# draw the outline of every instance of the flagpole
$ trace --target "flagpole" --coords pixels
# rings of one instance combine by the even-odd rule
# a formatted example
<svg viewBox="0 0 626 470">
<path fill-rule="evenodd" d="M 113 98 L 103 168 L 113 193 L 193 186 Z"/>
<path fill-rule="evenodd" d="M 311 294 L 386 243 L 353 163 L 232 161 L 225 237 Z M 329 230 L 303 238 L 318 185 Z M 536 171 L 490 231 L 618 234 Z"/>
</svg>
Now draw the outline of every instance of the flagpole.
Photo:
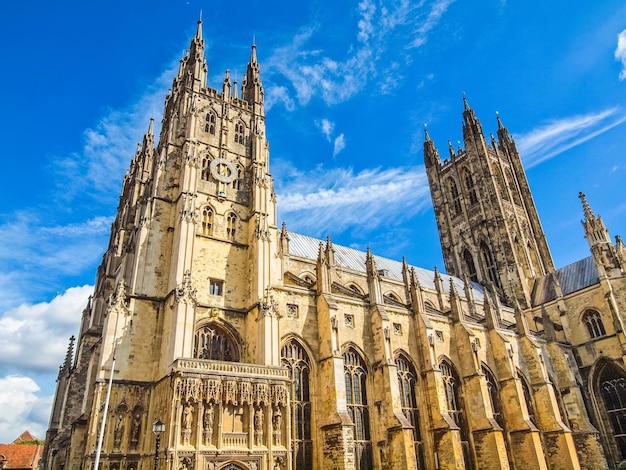
<svg viewBox="0 0 626 470">
<path fill-rule="evenodd" d="M 113 356 L 111 368 L 110 376 L 108 384 L 103 416 L 101 424 L 100 431 L 96 453 L 96 457 L 94 465 L 94 470 L 99 470 L 99 464 L 105 427 L 111 391 L 116 358 L 115 353 L 115 345 L 114 343 L 113 352 Z"/>
</svg>

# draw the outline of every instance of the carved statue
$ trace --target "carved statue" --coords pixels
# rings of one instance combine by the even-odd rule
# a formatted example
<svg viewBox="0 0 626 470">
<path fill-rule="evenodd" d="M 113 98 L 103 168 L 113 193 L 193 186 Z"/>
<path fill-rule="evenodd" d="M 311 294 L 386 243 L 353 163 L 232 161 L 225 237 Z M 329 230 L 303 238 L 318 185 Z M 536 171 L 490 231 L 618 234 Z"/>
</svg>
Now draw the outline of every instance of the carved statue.
<svg viewBox="0 0 626 470">
<path fill-rule="evenodd" d="M 207 404 L 204 413 L 203 423 L 204 427 L 204 441 L 205 445 L 210 445 L 212 437 L 214 420 L 214 409 L 212 404 Z"/>
<path fill-rule="evenodd" d="M 183 409 L 182 427 L 182 431 L 183 445 L 190 445 L 191 429 L 193 418 L 193 408 L 190 404 L 186 404 Z"/>
<path fill-rule="evenodd" d="M 133 420 L 131 430 L 131 443 L 132 443 L 136 446 L 137 442 L 138 443 L 141 430 L 141 416 L 139 413 L 135 413 L 133 417 Z"/>
<path fill-rule="evenodd" d="M 123 424 L 124 415 L 120 414 L 116 423 L 114 431 L 114 451 L 119 451 L 124 432 L 124 422 Z"/>
<path fill-rule="evenodd" d="M 274 429 L 273 433 L 274 437 L 274 442 L 276 445 L 280 445 L 282 437 L 281 436 L 282 418 L 282 414 L 279 407 L 274 411 L 273 420 Z"/>
<path fill-rule="evenodd" d="M 263 430 L 263 426 L 264 416 L 262 408 L 259 407 L 255 412 L 254 419 L 254 427 L 255 431 L 256 445 L 262 445 Z"/>
</svg>

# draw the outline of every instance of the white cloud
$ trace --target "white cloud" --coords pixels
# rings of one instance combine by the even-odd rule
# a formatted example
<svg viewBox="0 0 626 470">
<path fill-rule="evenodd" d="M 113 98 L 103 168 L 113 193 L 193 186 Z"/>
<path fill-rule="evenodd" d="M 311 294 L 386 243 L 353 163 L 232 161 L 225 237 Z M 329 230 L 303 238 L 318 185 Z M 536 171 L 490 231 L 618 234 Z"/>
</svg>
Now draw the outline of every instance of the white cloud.
<svg viewBox="0 0 626 470">
<path fill-rule="evenodd" d="M 289 95 L 287 88 L 283 86 L 269 86 L 266 90 L 265 101 L 264 103 L 266 111 L 268 111 L 277 104 L 282 103 L 287 111 L 293 111 L 295 108 L 295 103 Z"/>
<path fill-rule="evenodd" d="M 106 241 L 113 218 L 100 216 L 81 222 L 62 225 L 48 225 L 46 219 L 41 220 L 34 212 L 19 212 L 14 214 L 7 220 L 0 224 L 0 264 L 2 268 L 0 275 L 0 304 L 7 308 L 43 292 L 49 292 L 63 276 L 76 276 L 84 273 L 85 269 L 95 266 L 106 248 Z"/>
<path fill-rule="evenodd" d="M 423 166 L 402 168 L 371 169 L 355 174 L 351 169 L 337 168 L 327 170 L 321 167 L 305 175 L 292 168 L 289 174 L 277 180 L 277 190 L 280 200 L 279 208 L 281 216 L 289 220 L 289 229 L 322 236 L 330 231 L 336 233 L 357 225 L 365 230 L 375 231 L 382 225 L 394 225 L 409 218 L 430 205 L 430 195 Z"/>
<path fill-rule="evenodd" d="M 615 58 L 622 63 L 622 69 L 619 76 L 619 80 L 626 80 L 626 30 L 624 30 L 618 34 L 618 40 L 617 47 L 615 51 Z"/>
<path fill-rule="evenodd" d="M 536 128 L 525 134 L 516 136 L 517 147 L 524 160 L 525 168 L 531 168 L 538 164 L 585 142 L 621 124 L 626 121 L 626 113 L 617 108 L 611 108 L 602 111 L 583 115 L 573 116 L 551 121 Z"/>
<path fill-rule="evenodd" d="M 40 439 L 44 438 L 48 423 L 50 410 L 52 402 L 52 396 L 37 396 L 40 388 L 32 378 L 16 375 L 0 377 L 0 408 L 2 412 L 0 416 L 0 442 L 6 443 L 14 441 L 21 433 L 27 430 Z"/>
<path fill-rule="evenodd" d="M 329 143 L 331 141 L 331 137 L 334 129 L 335 124 L 327 119 L 323 119 L 319 121 L 316 121 L 316 126 L 319 128 L 326 138 Z"/>
<path fill-rule="evenodd" d="M 0 372 L 5 373 L 9 372 L 53 374 L 61 364 L 67 350 L 69 337 L 77 334 L 82 311 L 86 305 L 89 296 L 93 290 L 93 286 L 71 287 L 50 301 L 33 304 L 24 304 L 4 312 L 0 318 L 0 329 L 3 333 L 0 337 L 0 349 L 3 353 L 0 357 Z"/>
<path fill-rule="evenodd" d="M 333 157 L 334 157 L 344 149 L 346 145 L 344 134 L 342 133 L 334 140 Z"/>
<path fill-rule="evenodd" d="M 319 48 L 320 41 L 316 41 L 317 34 L 324 34 L 322 26 L 314 25 L 306 27 L 298 34 L 290 35 L 290 42 L 276 49 L 266 62 L 267 76 L 281 75 L 289 81 L 300 105 L 306 105 L 314 96 L 319 97 L 328 105 L 344 102 L 370 85 L 375 77 L 383 93 L 387 93 L 395 86 L 394 81 L 403 79 L 398 64 L 391 60 L 398 57 L 387 53 L 390 49 L 397 50 L 422 46 L 454 0 L 419 1 L 401 0 L 390 2 L 378 8 L 373 0 L 363 0 L 357 5 L 356 24 L 356 36 L 346 51 L 337 50 L 331 57 L 325 50 Z M 410 54 L 403 60 L 410 61 Z M 287 90 L 281 87 L 281 94 Z"/>
<path fill-rule="evenodd" d="M 80 151 L 66 156 L 58 156 L 54 158 L 53 167 L 59 175 L 58 188 L 59 196 L 67 198 L 89 196 L 111 200 L 119 191 L 120 182 L 130 160 L 133 156 L 136 145 L 148 128 L 150 118 L 155 117 L 155 134 L 158 136 L 164 97 L 171 84 L 178 66 L 178 61 L 169 67 L 147 88 L 147 92 L 134 103 L 120 110 L 110 110 L 93 126 L 84 131 L 84 146 Z M 68 180 L 72 181 L 72 185 L 67 185 Z"/>
</svg>

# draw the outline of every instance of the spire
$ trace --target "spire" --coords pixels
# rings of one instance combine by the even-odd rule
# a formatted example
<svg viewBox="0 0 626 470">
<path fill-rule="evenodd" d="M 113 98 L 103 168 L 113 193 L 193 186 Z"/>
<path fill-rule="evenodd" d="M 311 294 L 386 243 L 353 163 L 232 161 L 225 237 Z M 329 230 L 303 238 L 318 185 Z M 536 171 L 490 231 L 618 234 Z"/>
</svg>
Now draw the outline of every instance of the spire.
<svg viewBox="0 0 626 470">
<path fill-rule="evenodd" d="M 590 221 L 596 218 L 586 199 L 585 193 L 579 192 L 579 197 L 581 200 L 583 207 L 585 218 L 588 223 Z"/>
<path fill-rule="evenodd" d="M 585 194 L 580 191 L 579 196 L 582 203 L 585 219 L 581 222 L 585 231 L 585 237 L 588 241 L 596 266 L 600 274 L 606 274 L 610 275 L 614 269 L 620 270 L 620 262 L 615 249 L 611 241 L 606 227 L 600 216 L 596 216 L 587 202 Z"/>
<path fill-rule="evenodd" d="M 455 158 L 456 156 L 456 154 L 452 144 L 450 140 L 448 140 L 448 144 L 449 154 L 451 158 Z"/>
<path fill-rule="evenodd" d="M 464 109 L 463 114 L 464 121 L 463 128 L 463 133 L 467 148 L 467 142 L 468 138 L 473 137 L 478 137 L 483 135 L 482 127 L 473 110 L 469 105 L 467 100 L 465 96 L 463 96 Z"/>
<path fill-rule="evenodd" d="M 174 81 L 173 89 L 176 89 L 179 84 L 183 83 L 185 86 L 190 87 L 197 91 L 206 85 L 206 78 L 208 70 L 204 53 L 204 42 L 202 38 L 202 21 L 200 18 L 198 21 L 196 32 L 191 41 L 188 53 L 185 53 L 180 63 L 178 74 Z"/>
<path fill-rule="evenodd" d="M 72 366 L 72 359 L 74 351 L 74 348 L 75 336 L 72 335 L 69 340 L 69 343 L 65 358 L 64 363 L 61 369 L 61 370 L 65 372 L 69 372 L 71 370 Z"/>
<path fill-rule="evenodd" d="M 330 235 L 327 235 L 327 240 L 326 244 L 325 253 L 326 259 L 329 266 L 334 266 L 335 262 L 334 255 L 335 251 L 332 243 Z"/>
<path fill-rule="evenodd" d="M 249 104 L 258 104 L 261 108 L 261 113 L 264 99 L 264 92 L 260 76 L 260 66 L 257 60 L 256 47 L 254 43 L 251 48 L 251 53 L 250 60 L 247 66 L 246 72 L 244 76 L 242 87 L 242 99 L 246 100 Z"/>
<path fill-rule="evenodd" d="M 427 168 L 441 165 L 441 160 L 438 152 L 435 146 L 428 133 L 426 126 L 425 125 L 424 131 L 425 135 L 424 148 L 424 157 L 425 165 Z"/>
<path fill-rule="evenodd" d="M 231 95 L 231 86 L 232 88 L 230 77 L 230 70 L 227 69 L 225 72 L 225 76 L 223 81 L 223 85 L 222 94 L 224 99 L 228 99 Z"/>
<path fill-rule="evenodd" d="M 498 127 L 497 133 L 499 142 L 503 144 L 507 144 L 512 143 L 513 139 L 511 138 L 507 129 L 502 123 L 501 119 L 498 112 L 496 112 L 496 116 Z"/>
</svg>

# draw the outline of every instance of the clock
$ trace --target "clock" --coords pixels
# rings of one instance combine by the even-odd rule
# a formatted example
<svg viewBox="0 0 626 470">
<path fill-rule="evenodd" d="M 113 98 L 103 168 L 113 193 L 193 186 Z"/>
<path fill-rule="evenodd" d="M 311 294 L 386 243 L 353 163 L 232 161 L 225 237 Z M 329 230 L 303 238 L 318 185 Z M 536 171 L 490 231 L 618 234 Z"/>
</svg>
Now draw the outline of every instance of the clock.
<svg viewBox="0 0 626 470">
<path fill-rule="evenodd" d="M 236 166 L 231 162 L 225 158 L 220 157 L 212 160 L 209 166 L 211 174 L 215 179 L 221 182 L 226 183 L 230 183 L 234 181 L 238 176 L 238 172 Z"/>
</svg>

